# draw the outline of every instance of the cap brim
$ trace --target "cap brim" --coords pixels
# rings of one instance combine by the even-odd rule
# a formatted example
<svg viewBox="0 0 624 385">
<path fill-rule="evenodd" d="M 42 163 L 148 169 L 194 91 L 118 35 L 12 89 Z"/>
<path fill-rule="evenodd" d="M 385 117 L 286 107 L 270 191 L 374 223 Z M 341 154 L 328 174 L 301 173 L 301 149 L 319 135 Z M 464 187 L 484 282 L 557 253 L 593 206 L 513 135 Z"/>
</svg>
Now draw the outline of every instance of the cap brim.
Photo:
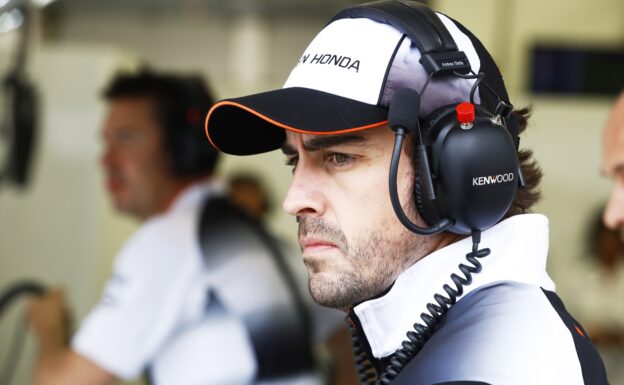
<svg viewBox="0 0 624 385">
<path fill-rule="evenodd" d="M 280 148 L 285 139 L 285 130 L 308 134 L 339 134 L 369 129 L 387 124 L 387 108 L 368 104 L 313 89 L 293 87 L 238 98 L 222 100 L 211 108 L 206 118 L 206 135 L 213 146 L 226 153 L 236 155 L 247 155 L 265 152 Z"/>
</svg>

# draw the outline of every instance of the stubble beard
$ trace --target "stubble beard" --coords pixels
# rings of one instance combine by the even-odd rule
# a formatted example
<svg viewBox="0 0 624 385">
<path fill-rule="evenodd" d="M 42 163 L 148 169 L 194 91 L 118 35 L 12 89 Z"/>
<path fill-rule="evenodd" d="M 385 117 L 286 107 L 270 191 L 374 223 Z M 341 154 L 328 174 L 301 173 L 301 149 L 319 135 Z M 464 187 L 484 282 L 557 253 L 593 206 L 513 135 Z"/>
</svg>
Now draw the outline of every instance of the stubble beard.
<svg viewBox="0 0 624 385">
<path fill-rule="evenodd" d="M 344 263 L 338 263 L 327 266 L 318 263 L 313 259 L 304 261 L 310 273 L 309 290 L 314 300 L 321 305 L 339 309 L 346 309 L 366 300 L 375 297 L 387 290 L 397 277 L 414 259 L 414 255 L 419 255 L 422 248 L 421 239 L 402 226 L 398 232 L 390 230 L 397 227 L 397 223 L 390 223 L 393 218 L 378 222 L 376 227 L 360 238 L 347 242 L 343 232 L 336 226 L 320 218 L 302 217 L 299 221 L 299 236 L 312 235 L 334 243 L 344 257 Z"/>
</svg>

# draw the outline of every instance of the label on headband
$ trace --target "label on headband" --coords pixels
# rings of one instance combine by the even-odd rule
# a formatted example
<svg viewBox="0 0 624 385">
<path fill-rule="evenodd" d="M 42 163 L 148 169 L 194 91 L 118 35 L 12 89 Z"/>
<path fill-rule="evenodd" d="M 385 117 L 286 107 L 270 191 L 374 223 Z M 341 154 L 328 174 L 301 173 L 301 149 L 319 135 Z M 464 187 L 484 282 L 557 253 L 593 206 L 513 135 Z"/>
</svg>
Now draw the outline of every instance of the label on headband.
<svg viewBox="0 0 624 385">
<path fill-rule="evenodd" d="M 466 55 L 463 51 L 456 51 L 458 52 L 436 53 L 423 54 L 419 62 L 425 67 L 428 73 L 443 73 L 458 72 L 464 74 L 469 73 L 471 69 L 469 61 Z"/>
</svg>

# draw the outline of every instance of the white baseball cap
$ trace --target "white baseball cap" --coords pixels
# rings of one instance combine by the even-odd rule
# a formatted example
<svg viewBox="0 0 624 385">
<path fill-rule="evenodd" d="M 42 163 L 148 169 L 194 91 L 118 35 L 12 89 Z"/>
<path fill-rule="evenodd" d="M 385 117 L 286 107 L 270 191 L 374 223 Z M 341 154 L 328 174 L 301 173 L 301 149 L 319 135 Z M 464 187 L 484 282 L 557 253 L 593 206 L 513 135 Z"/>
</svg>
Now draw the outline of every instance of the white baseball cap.
<svg viewBox="0 0 624 385">
<path fill-rule="evenodd" d="M 333 20 L 316 36 L 301 56 L 282 89 L 220 101 L 211 108 L 206 117 L 206 133 L 209 140 L 217 149 L 230 154 L 246 155 L 275 150 L 285 141 L 285 130 L 309 134 L 338 134 L 363 130 L 387 124 L 388 108 L 395 92 L 405 86 L 419 91 L 430 76 L 420 62 L 421 52 L 407 35 L 392 25 L 367 18 L 358 17 Z M 498 94 L 507 99 L 502 78 L 492 59 L 478 39 L 457 22 L 442 14 L 435 13 L 446 28 L 460 51 L 464 52 L 475 74 L 488 67 L 486 74 Z M 430 80 L 426 93 L 422 95 L 419 116 L 425 116 L 439 107 L 468 100 L 474 79 L 446 76 Z M 474 99 L 479 104 L 481 97 L 477 89 Z"/>
</svg>

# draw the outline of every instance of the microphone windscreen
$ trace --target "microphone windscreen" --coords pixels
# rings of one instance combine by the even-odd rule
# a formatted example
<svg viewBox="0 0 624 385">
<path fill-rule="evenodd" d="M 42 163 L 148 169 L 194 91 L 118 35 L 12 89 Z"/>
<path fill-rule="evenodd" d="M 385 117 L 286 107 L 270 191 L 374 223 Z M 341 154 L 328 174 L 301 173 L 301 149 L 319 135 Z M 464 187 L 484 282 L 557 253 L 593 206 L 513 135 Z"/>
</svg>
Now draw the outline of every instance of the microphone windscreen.
<svg viewBox="0 0 624 385">
<path fill-rule="evenodd" d="M 404 128 L 408 133 L 412 133 L 417 127 L 420 108 L 420 95 L 416 90 L 409 88 L 402 88 L 395 93 L 389 107 L 388 118 L 388 125 L 394 130 L 400 127 Z"/>
</svg>

